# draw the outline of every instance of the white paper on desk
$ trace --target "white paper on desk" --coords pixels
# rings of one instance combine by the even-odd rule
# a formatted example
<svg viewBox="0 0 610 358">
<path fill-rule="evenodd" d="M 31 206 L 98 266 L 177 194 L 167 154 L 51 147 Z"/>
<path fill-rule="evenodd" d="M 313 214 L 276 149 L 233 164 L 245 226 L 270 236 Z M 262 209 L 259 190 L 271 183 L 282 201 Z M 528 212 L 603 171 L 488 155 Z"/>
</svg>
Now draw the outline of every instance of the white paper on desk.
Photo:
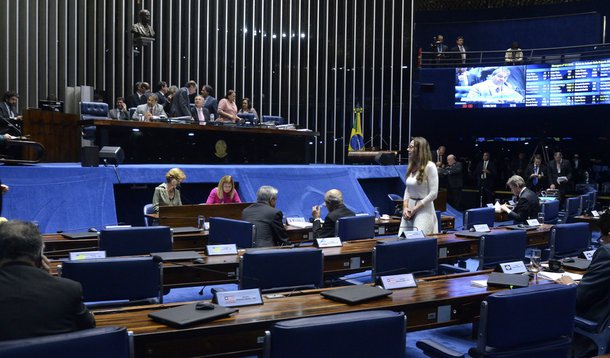
<svg viewBox="0 0 610 358">
<path fill-rule="evenodd" d="M 538 273 L 538 276 L 546 279 L 554 281 L 558 279 L 563 276 L 567 276 L 571 277 L 574 281 L 579 281 L 581 280 L 583 275 L 579 274 L 572 273 L 566 272 L 562 273 L 558 273 L 552 272 L 544 271 Z"/>
<path fill-rule="evenodd" d="M 497 200 L 496 203 L 495 202 L 494 207 L 495 213 L 501 213 L 501 206 L 499 202 Z"/>
<path fill-rule="evenodd" d="M 471 280 L 471 285 L 477 287 L 486 288 L 487 286 L 487 280 L 473 280 L 472 282 Z"/>
<path fill-rule="evenodd" d="M 569 179 L 565 176 L 561 176 L 557 178 L 557 183 L 560 184 L 564 182 L 567 182 L 568 180 Z"/>
<path fill-rule="evenodd" d="M 314 223 L 306 222 L 291 222 L 293 223 L 289 223 L 288 225 L 299 228 L 303 229 L 308 228 L 312 228 L 313 224 Z"/>
</svg>

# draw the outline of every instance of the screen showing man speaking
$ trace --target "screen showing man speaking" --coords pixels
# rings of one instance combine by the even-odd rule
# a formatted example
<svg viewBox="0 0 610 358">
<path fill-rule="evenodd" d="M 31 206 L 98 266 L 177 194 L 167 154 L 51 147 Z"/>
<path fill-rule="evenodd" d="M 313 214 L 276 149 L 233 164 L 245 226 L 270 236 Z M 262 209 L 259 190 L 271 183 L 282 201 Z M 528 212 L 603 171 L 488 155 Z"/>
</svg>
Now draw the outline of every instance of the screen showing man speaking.
<svg viewBox="0 0 610 358">
<path fill-rule="evenodd" d="M 525 106 L 525 66 L 498 66 L 492 67 L 456 68 L 455 104 L 456 108 L 519 107 Z"/>
</svg>

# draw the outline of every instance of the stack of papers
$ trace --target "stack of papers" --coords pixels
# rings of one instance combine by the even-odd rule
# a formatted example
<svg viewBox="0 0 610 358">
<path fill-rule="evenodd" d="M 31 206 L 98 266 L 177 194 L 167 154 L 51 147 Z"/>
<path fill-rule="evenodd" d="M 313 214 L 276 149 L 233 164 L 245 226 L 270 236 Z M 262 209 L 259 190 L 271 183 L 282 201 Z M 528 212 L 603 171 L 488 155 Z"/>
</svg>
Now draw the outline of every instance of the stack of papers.
<svg viewBox="0 0 610 358">
<path fill-rule="evenodd" d="M 313 225 L 312 223 L 308 222 L 291 222 L 293 223 L 289 223 L 289 225 L 295 227 L 303 229 L 307 228 L 311 228 Z"/>
<path fill-rule="evenodd" d="M 560 273 L 550 272 L 546 271 L 538 272 L 538 276 L 546 279 L 555 281 L 556 280 L 563 276 L 567 276 L 571 277 L 574 281 L 578 281 L 582 279 L 583 275 L 579 274 L 566 272 Z"/>
</svg>

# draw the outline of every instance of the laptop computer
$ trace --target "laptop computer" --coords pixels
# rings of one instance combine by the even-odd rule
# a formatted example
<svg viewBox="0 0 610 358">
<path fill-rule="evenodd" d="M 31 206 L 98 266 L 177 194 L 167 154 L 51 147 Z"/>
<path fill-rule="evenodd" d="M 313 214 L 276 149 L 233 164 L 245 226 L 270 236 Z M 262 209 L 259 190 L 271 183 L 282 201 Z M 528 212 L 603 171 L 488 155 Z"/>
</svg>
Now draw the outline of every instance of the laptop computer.
<svg viewBox="0 0 610 358">
<path fill-rule="evenodd" d="M 203 258 L 200 254 L 194 251 L 171 251 L 169 252 L 159 252 L 149 254 L 152 256 L 157 256 L 161 257 L 165 261 L 172 261 L 193 260 Z"/>
<path fill-rule="evenodd" d="M 487 283 L 488 287 L 529 287 L 529 275 L 515 274 L 508 274 L 497 272 L 492 272 L 489 277 Z"/>
<path fill-rule="evenodd" d="M 355 304 L 371 300 L 388 296 L 393 293 L 392 291 L 383 289 L 377 286 L 361 285 L 357 285 L 321 292 L 320 294 L 324 297 L 333 300 L 349 304 Z"/>
<path fill-rule="evenodd" d="M 61 235 L 66 238 L 69 239 L 87 239 L 98 238 L 98 232 L 78 232 L 74 233 L 62 233 Z"/>
<path fill-rule="evenodd" d="M 463 231 L 458 231 L 454 232 L 455 235 L 459 237 L 479 238 L 485 235 L 487 235 L 491 232 L 479 232 L 467 230 L 461 230 Z"/>
<path fill-rule="evenodd" d="M 171 326 L 180 328 L 198 323 L 208 322 L 220 318 L 227 317 L 238 310 L 234 308 L 224 307 L 214 304 L 209 304 L 214 306 L 213 309 L 200 310 L 196 309 L 197 303 L 193 303 L 185 305 L 153 312 L 148 315 L 152 320 Z"/>
<path fill-rule="evenodd" d="M 562 260 L 562 267 L 570 269 L 578 270 L 582 271 L 587 270 L 591 262 L 591 261 L 588 260 L 583 258 L 568 258 Z"/>
<path fill-rule="evenodd" d="M 195 233 L 199 233 L 203 230 L 196 227 L 173 227 L 172 230 L 173 234 L 180 234 Z"/>
<path fill-rule="evenodd" d="M 532 230 L 536 230 L 540 227 L 537 225 L 517 224 L 515 225 L 502 226 L 504 227 L 504 228 L 512 230 L 524 230 L 528 231 Z"/>
</svg>

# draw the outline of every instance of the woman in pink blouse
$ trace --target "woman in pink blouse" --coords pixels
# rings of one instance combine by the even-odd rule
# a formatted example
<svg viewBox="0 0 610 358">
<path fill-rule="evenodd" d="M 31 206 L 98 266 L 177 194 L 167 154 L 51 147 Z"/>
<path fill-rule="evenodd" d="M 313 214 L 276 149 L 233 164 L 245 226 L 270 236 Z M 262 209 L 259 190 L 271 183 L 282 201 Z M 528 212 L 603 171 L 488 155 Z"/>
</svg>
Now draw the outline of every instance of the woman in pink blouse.
<svg viewBox="0 0 610 358">
<path fill-rule="evenodd" d="M 235 101 L 236 97 L 236 92 L 233 90 L 228 90 L 226 98 L 221 99 L 218 105 L 218 109 L 217 111 L 219 116 L 218 120 L 226 122 L 237 122 L 239 119 L 237 115 L 238 111 L 237 106 Z"/>
<path fill-rule="evenodd" d="M 242 203 L 237 192 L 235 189 L 234 181 L 231 175 L 226 175 L 221 178 L 217 187 L 211 190 L 211 191 L 205 204 L 213 204 L 236 203 Z"/>
</svg>

